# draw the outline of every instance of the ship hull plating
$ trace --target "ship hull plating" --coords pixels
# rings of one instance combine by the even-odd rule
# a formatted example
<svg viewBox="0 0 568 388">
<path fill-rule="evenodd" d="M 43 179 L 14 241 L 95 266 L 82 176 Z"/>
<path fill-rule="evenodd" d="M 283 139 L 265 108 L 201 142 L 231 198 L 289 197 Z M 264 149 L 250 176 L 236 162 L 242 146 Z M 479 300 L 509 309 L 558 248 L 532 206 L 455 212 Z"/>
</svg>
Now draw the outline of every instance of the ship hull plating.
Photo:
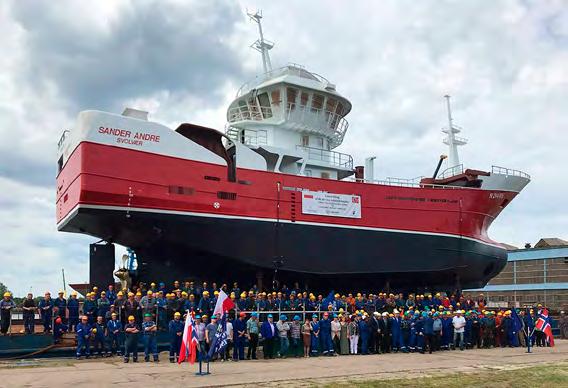
<svg viewBox="0 0 568 388">
<path fill-rule="evenodd" d="M 273 281 L 275 269 L 279 269 L 275 279 L 290 286 L 296 281 L 313 289 L 361 289 L 376 290 L 385 286 L 398 289 L 414 289 L 424 287 L 449 289 L 482 287 L 506 265 L 506 251 L 498 246 L 481 242 L 474 239 L 447 235 L 313 225 L 305 223 L 220 217 L 204 214 L 199 215 L 86 205 L 77 207 L 60 227 L 63 231 L 84 233 L 103 238 L 135 249 L 139 257 L 140 280 L 167 281 L 193 279 L 215 280 L 219 282 L 239 281 L 246 285 L 254 283 L 259 276 L 266 285 Z"/>
</svg>

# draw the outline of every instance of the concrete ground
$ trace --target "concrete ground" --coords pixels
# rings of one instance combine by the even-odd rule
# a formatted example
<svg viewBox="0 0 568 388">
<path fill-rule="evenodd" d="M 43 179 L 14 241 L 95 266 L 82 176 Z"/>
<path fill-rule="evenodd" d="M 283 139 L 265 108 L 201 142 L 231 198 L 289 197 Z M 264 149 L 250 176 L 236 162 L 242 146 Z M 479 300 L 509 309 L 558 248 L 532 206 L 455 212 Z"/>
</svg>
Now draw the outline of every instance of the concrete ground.
<svg viewBox="0 0 568 388">
<path fill-rule="evenodd" d="M 119 358 L 77 361 L 73 359 L 49 359 L 0 362 L 0 387 L 56 387 L 125 386 L 175 386 L 193 387 L 202 386 L 279 386 L 292 383 L 295 387 L 316 385 L 341 381 L 403 378 L 417 376 L 427 376 L 459 372 L 481 372 L 487 370 L 513 369 L 539 364 L 568 361 L 568 340 L 557 340 L 555 348 L 534 348 L 533 354 L 527 354 L 525 348 L 454 351 L 447 351 L 431 354 L 396 354 L 361 356 L 348 356 L 290 359 L 263 361 L 219 362 L 211 363 L 211 376 L 194 376 L 198 365 L 185 365 L 169 364 L 166 352 L 159 355 L 162 361 L 157 364 L 151 363 L 123 364 Z"/>
</svg>

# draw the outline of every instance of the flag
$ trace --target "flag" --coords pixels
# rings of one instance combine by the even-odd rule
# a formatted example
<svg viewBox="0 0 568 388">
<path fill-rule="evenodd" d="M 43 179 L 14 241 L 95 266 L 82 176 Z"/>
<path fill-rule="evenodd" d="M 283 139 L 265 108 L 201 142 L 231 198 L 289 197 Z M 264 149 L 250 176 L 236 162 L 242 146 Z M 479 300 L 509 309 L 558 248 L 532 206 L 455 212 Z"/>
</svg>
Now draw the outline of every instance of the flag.
<svg viewBox="0 0 568 388">
<path fill-rule="evenodd" d="M 197 352 L 199 348 L 199 342 L 197 336 L 196 324 L 193 318 L 193 314 L 188 311 L 185 322 L 184 329 L 182 336 L 182 342 L 179 353 L 178 364 L 180 364 L 184 361 L 188 361 L 192 364 L 194 363 L 196 358 Z"/>
<path fill-rule="evenodd" d="M 227 295 L 222 289 L 220 289 L 213 314 L 215 315 L 219 318 L 226 312 L 236 307 L 234 303 Z"/>
<path fill-rule="evenodd" d="M 227 314 L 223 313 L 222 319 L 219 321 L 215 335 L 211 342 L 210 348 L 207 357 L 210 360 L 215 354 L 219 354 L 224 350 L 228 343 L 227 339 L 226 324 Z"/>
<path fill-rule="evenodd" d="M 513 331 L 517 333 L 521 331 L 523 326 L 523 325 L 522 321 L 515 308 L 514 309 L 513 307 L 511 316 L 513 325 Z"/>
<path fill-rule="evenodd" d="M 548 313 L 548 309 L 544 308 L 539 315 L 535 325 L 536 329 L 546 334 L 548 340 L 550 344 L 550 346 L 554 346 L 554 341 L 552 333 L 552 329 L 550 323 L 550 319 Z"/>
<path fill-rule="evenodd" d="M 332 290 L 325 299 L 323 299 L 320 311 L 327 311 L 328 309 L 329 304 L 332 304 L 334 300 L 334 291 Z"/>
<path fill-rule="evenodd" d="M 533 329 L 534 331 L 534 321 L 530 312 L 530 310 L 527 306 L 525 314 L 525 324 L 527 328 L 527 332 L 529 336 L 532 335 Z"/>
</svg>

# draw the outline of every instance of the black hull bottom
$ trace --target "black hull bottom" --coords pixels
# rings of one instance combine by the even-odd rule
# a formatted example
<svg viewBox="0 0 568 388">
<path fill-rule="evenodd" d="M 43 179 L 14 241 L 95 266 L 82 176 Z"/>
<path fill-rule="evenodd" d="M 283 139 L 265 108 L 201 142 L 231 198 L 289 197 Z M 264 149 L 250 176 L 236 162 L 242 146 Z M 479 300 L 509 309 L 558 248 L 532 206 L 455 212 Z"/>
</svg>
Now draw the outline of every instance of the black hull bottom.
<svg viewBox="0 0 568 388">
<path fill-rule="evenodd" d="M 290 287 L 297 281 L 313 290 L 364 290 L 376 292 L 386 287 L 399 290 L 437 289 L 442 290 L 481 288 L 505 267 L 507 254 L 504 249 L 467 239 L 436 235 L 331 227 L 291 223 L 284 223 L 149 212 L 81 208 L 60 230 L 83 233 L 133 248 L 139 256 L 140 278 L 144 280 L 163 281 L 170 284 L 175 280 L 191 279 L 224 282 L 240 281 L 241 286 L 249 286 L 261 278 L 265 287 L 271 287 L 276 268 L 277 279 Z"/>
</svg>

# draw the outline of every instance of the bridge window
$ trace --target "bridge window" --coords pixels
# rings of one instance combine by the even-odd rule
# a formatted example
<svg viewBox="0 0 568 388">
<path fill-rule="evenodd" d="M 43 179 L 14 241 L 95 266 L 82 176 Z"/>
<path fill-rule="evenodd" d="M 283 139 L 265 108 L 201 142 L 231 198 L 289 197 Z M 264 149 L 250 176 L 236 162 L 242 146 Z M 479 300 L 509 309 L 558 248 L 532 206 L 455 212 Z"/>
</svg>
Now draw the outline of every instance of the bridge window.
<svg viewBox="0 0 568 388">
<path fill-rule="evenodd" d="M 262 93 L 258 95 L 258 100 L 259 102 L 262 115 L 265 119 L 268 118 L 272 117 L 272 113 L 269 100 L 268 93 Z"/>
<path fill-rule="evenodd" d="M 276 106 L 278 106 L 281 102 L 281 100 L 280 89 L 276 89 L 271 92 L 271 96 L 272 104 Z"/>
<path fill-rule="evenodd" d="M 330 173 L 328 172 L 321 172 L 321 178 L 326 179 L 330 179 Z"/>
<path fill-rule="evenodd" d="M 323 149 L 323 138 L 321 137 L 317 137 L 315 138 L 316 142 L 316 147 L 318 148 Z"/>
<path fill-rule="evenodd" d="M 307 135 L 303 135 L 302 138 L 302 146 L 306 146 L 305 147 L 309 146 L 309 136 Z"/>
<path fill-rule="evenodd" d="M 246 101 L 244 100 L 239 100 L 238 104 L 240 113 L 243 120 L 244 118 L 245 120 L 250 119 L 250 116 Z"/>
<path fill-rule="evenodd" d="M 321 110 L 323 107 L 324 96 L 317 94 L 313 94 L 312 101 L 312 111 L 316 112 L 317 111 Z"/>
<path fill-rule="evenodd" d="M 300 104 L 300 105 L 304 107 L 308 105 L 309 94 L 307 92 L 303 91 L 302 93 L 301 91 Z"/>
<path fill-rule="evenodd" d="M 289 107 L 294 108 L 296 103 L 296 99 L 298 94 L 298 90 L 297 89 L 288 87 L 287 90 L 287 100 Z"/>
<path fill-rule="evenodd" d="M 326 105 L 326 111 L 333 113 L 334 113 L 337 104 L 337 100 L 330 98 L 328 98 Z"/>
</svg>

